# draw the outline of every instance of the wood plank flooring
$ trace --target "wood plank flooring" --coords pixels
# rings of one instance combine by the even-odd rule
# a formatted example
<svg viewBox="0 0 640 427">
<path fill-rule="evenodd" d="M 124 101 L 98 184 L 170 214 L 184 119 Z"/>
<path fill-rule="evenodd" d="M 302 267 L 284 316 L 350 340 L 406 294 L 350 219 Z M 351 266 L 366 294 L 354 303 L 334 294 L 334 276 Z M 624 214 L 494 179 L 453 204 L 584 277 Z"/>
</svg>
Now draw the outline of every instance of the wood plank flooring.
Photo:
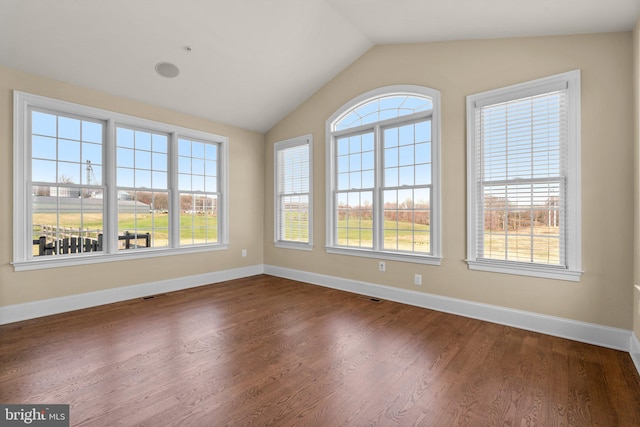
<svg viewBox="0 0 640 427">
<path fill-rule="evenodd" d="M 387 301 L 375 302 L 361 296 L 264 275 L 209 286 L 0 326 L 0 403 L 70 403 L 73 426 L 372 426 L 640 426 L 640 379 L 627 353 Z"/>
</svg>

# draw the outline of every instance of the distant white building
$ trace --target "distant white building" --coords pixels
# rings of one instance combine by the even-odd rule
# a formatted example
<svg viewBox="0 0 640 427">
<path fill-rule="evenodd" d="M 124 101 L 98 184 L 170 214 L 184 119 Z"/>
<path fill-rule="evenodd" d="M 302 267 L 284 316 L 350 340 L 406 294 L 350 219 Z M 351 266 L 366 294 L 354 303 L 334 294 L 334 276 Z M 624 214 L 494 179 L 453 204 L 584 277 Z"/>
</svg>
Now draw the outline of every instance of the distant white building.
<svg viewBox="0 0 640 427">
<path fill-rule="evenodd" d="M 71 198 L 79 198 L 81 191 L 79 188 L 59 187 L 55 187 L 51 186 L 50 189 L 50 196 L 54 197 Z"/>
</svg>

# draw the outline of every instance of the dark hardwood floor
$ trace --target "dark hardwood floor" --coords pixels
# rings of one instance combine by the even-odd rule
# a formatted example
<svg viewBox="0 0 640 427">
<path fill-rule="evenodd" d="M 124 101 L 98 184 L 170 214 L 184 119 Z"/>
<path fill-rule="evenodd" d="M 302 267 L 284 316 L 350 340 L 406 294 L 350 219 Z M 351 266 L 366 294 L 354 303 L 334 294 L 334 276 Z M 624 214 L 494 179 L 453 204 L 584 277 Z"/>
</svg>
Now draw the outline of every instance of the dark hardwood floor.
<svg viewBox="0 0 640 427">
<path fill-rule="evenodd" d="M 173 293 L 0 326 L 0 403 L 70 403 L 72 426 L 245 426 L 249 425 L 302 426 L 380 425 L 385 426 L 640 426 L 640 379 L 627 353 L 387 301 L 375 302 L 357 295 L 264 275 Z"/>
</svg>

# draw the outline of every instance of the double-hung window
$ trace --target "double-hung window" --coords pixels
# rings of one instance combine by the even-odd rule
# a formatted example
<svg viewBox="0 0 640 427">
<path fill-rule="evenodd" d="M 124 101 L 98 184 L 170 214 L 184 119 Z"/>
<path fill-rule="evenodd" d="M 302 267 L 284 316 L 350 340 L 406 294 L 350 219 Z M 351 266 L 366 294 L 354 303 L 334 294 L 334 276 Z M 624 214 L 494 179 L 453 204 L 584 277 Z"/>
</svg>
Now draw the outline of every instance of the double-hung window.
<svg viewBox="0 0 640 427">
<path fill-rule="evenodd" d="M 327 122 L 327 251 L 332 253 L 390 259 L 438 265 L 441 259 L 440 244 L 439 123 L 439 92 L 419 86 L 389 86 L 371 91 L 345 104 Z"/>
<path fill-rule="evenodd" d="M 580 168 L 579 141 L 580 75 L 578 70 L 517 85 L 469 96 L 467 100 L 468 224 L 468 265 L 472 269 L 578 281 L 580 276 Z"/>
<path fill-rule="evenodd" d="M 14 98 L 14 266 L 17 270 L 32 269 L 227 248 L 226 167 L 227 138 L 220 136 L 29 94 L 16 92 Z"/>
<path fill-rule="evenodd" d="M 157 248 L 169 246 L 169 215 L 168 168 L 168 156 L 169 134 L 118 125 L 116 129 L 116 178 L 118 201 L 117 217 L 118 233 L 119 238 L 118 249 L 125 250 L 152 247 Z"/>
<path fill-rule="evenodd" d="M 274 145 L 275 185 L 274 215 L 275 219 L 274 242 L 277 247 L 282 247 L 302 249 L 312 249 L 312 135 L 305 136 L 278 142 Z"/>
</svg>

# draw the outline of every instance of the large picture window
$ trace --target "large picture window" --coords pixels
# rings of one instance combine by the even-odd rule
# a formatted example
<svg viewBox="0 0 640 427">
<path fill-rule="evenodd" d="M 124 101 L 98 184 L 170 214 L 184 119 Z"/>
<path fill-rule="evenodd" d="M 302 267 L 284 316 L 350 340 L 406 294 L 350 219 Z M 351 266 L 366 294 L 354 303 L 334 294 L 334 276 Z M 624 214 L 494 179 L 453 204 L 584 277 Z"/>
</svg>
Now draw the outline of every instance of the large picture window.
<svg viewBox="0 0 640 427">
<path fill-rule="evenodd" d="M 468 172 L 469 212 L 468 261 L 470 268 L 573 280 L 578 280 L 580 272 L 579 214 L 579 73 L 577 71 L 468 97 Z"/>
<path fill-rule="evenodd" d="M 347 103 L 327 121 L 328 208 L 327 247 L 328 252 L 433 264 L 440 263 L 439 108 L 439 92 L 419 86 L 391 86 L 369 92 Z"/>
<path fill-rule="evenodd" d="M 226 248 L 226 191 L 225 166 L 227 138 L 28 94 L 16 92 L 14 97 L 15 127 L 14 150 L 14 265 L 17 270 L 38 268 L 194 251 Z"/>
</svg>

